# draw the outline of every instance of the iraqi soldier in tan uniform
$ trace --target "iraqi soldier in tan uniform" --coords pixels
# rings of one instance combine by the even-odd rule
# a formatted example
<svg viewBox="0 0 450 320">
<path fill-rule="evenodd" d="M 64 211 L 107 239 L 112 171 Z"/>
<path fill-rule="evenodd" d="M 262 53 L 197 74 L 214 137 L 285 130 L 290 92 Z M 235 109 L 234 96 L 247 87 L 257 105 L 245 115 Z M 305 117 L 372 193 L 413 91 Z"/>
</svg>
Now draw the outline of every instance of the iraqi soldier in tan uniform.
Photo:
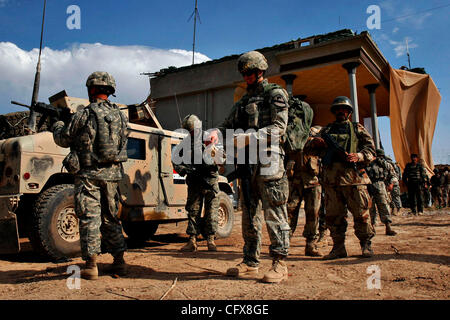
<svg viewBox="0 0 450 320">
<path fill-rule="evenodd" d="M 370 211 L 372 225 L 375 225 L 376 217 L 378 212 L 382 223 L 385 224 L 386 230 L 386 235 L 393 236 L 397 234 L 391 227 L 392 222 L 389 209 L 388 191 L 392 190 L 394 184 L 397 180 L 393 166 L 384 158 L 384 150 L 378 148 L 376 151 L 377 158 L 371 162 L 367 168 L 367 172 L 372 183 L 368 186 L 372 197 L 372 204 Z"/>
<path fill-rule="evenodd" d="M 321 204 L 321 195 L 322 189 L 318 178 L 320 166 L 320 160 L 318 156 L 309 155 L 299 152 L 297 158 L 293 158 L 291 161 L 295 160 L 292 170 L 292 174 L 288 169 L 289 183 L 289 197 L 287 207 L 291 234 L 293 234 L 296 228 L 300 209 L 302 201 L 304 200 L 305 220 L 303 235 L 306 239 L 305 256 L 322 256 L 317 247 L 319 216 L 319 212 Z M 317 126 L 311 128 L 310 133 L 312 137 L 318 134 L 321 128 Z"/>
<path fill-rule="evenodd" d="M 375 157 L 375 149 L 373 139 L 364 127 L 358 123 L 354 124 L 348 119 L 353 110 L 351 101 L 347 97 L 339 96 L 332 102 L 331 111 L 336 117 L 336 121 L 328 125 L 321 130 L 319 138 L 312 139 L 306 146 L 307 150 L 321 150 L 323 171 L 322 184 L 325 190 L 326 223 L 333 241 L 333 247 L 331 251 L 324 259 L 334 259 L 346 257 L 347 253 L 345 246 L 345 233 L 347 229 L 347 210 L 351 211 L 354 221 L 355 234 L 360 241 L 363 257 L 371 257 L 373 253 L 371 246 L 371 240 L 374 235 L 374 230 L 370 220 L 370 215 L 369 211 L 371 199 L 367 189 L 370 180 L 364 169 Z"/>
<path fill-rule="evenodd" d="M 207 246 L 209 251 L 218 251 L 214 240 L 218 225 L 218 218 L 219 200 L 217 196 L 220 191 L 218 181 L 219 178 L 218 167 L 215 163 L 208 164 L 204 162 L 203 157 L 204 148 L 201 123 L 200 119 L 194 115 L 187 115 L 182 122 L 182 127 L 190 133 L 183 141 L 174 148 L 172 156 L 181 151 L 181 146 L 183 151 L 191 151 L 191 156 L 187 163 L 173 163 L 174 169 L 182 176 L 186 176 L 186 181 L 188 188 L 188 195 L 185 209 L 188 213 L 188 224 L 186 232 L 189 236 L 189 240 L 187 244 L 180 249 L 180 251 L 187 252 L 192 252 L 197 250 L 197 237 L 201 232 L 201 211 L 204 206 L 204 232 L 207 237 Z M 199 152 L 200 163 L 195 163 L 195 152 Z"/>
<path fill-rule="evenodd" d="M 82 257 L 86 262 L 86 268 L 80 273 L 83 278 L 91 280 L 98 278 L 97 255 L 101 253 L 103 249 L 112 254 L 115 259 L 109 271 L 122 275 L 126 272 L 126 265 L 124 259 L 126 245 L 122 232 L 122 226 L 117 216 L 119 207 L 118 181 L 122 179 L 123 172 L 122 163 L 127 160 L 127 140 L 126 136 L 127 120 L 117 106 L 108 100 L 108 96 L 115 93 L 115 82 L 112 76 L 105 72 L 94 72 L 87 80 L 86 84 L 91 104 L 74 114 L 70 122 L 66 125 L 62 122 L 56 122 L 52 127 L 55 143 L 62 147 L 70 147 L 71 151 L 64 161 L 66 168 L 75 175 L 75 210 L 79 220 L 80 238 Z"/>
<path fill-rule="evenodd" d="M 234 135 L 235 146 L 242 138 L 247 154 L 251 152 L 251 143 L 261 146 L 265 144 L 261 151 L 272 156 L 270 163 L 262 163 L 259 154 L 256 163 L 247 162 L 236 166 L 239 173 L 242 208 L 242 232 L 244 240 L 243 261 L 236 266 L 227 270 L 227 275 L 238 277 L 248 275 L 256 275 L 259 269 L 260 259 L 262 224 L 259 204 L 261 203 L 271 244 L 269 248 L 272 259 L 272 267 L 263 277 L 262 282 L 279 282 L 287 278 L 288 274 L 287 265 L 285 259 L 288 255 L 289 245 L 289 228 L 286 205 L 289 191 L 284 165 L 284 150 L 280 143 L 285 133 L 288 120 L 288 94 L 283 88 L 264 79 L 264 74 L 268 66 L 266 58 L 260 53 L 255 51 L 250 51 L 240 56 L 238 60 L 238 69 L 247 84 L 247 93 L 233 106 L 229 115 L 218 128 L 226 139 L 231 139 L 227 134 L 227 129 L 241 129 L 245 131 L 251 129 L 255 131 Z M 217 131 L 211 135 L 213 142 L 217 140 Z"/>
</svg>

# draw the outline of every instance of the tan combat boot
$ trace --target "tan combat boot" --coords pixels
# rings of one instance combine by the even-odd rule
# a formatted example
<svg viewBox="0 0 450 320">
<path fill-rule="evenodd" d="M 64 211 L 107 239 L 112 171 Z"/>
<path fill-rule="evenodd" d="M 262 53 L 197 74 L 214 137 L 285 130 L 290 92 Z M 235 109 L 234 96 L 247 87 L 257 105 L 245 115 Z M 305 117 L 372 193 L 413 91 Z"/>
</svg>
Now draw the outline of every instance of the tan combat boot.
<svg viewBox="0 0 450 320">
<path fill-rule="evenodd" d="M 258 273 L 258 267 L 252 267 L 243 262 L 241 262 L 235 267 L 230 268 L 226 271 L 226 275 L 228 276 L 237 277 L 248 276 L 257 275 Z"/>
<path fill-rule="evenodd" d="M 127 266 L 124 260 L 124 253 L 123 251 L 114 256 L 114 260 L 113 263 L 105 268 L 105 272 L 114 274 L 119 276 L 123 276 L 127 274 Z"/>
<path fill-rule="evenodd" d="M 271 269 L 266 273 L 264 275 L 262 279 L 262 282 L 267 283 L 278 283 L 284 280 L 287 280 L 288 276 L 288 271 L 286 262 L 280 257 L 278 257 L 273 260 Z"/>
<path fill-rule="evenodd" d="M 305 248 L 305 256 L 310 256 L 317 257 L 322 256 L 322 255 L 318 249 L 316 241 L 312 240 L 307 240 Z"/>
<path fill-rule="evenodd" d="M 324 247 L 328 246 L 328 242 L 326 236 L 326 230 L 324 230 L 319 232 L 319 236 L 316 243 L 317 246 Z"/>
<path fill-rule="evenodd" d="M 95 253 L 94 255 L 89 257 L 86 261 L 85 267 L 81 272 L 81 276 L 83 279 L 90 280 L 94 280 L 98 279 L 98 270 L 96 260 L 97 260 L 97 256 Z"/>
<path fill-rule="evenodd" d="M 216 245 L 214 241 L 215 240 L 215 236 L 213 235 L 208 235 L 207 239 L 207 243 L 208 251 L 217 251 L 217 249 Z"/>
<path fill-rule="evenodd" d="M 180 249 L 180 251 L 185 252 L 193 252 L 197 250 L 197 240 L 195 235 L 190 235 L 188 243 Z"/>
<path fill-rule="evenodd" d="M 386 228 L 386 235 L 390 236 L 394 236 L 397 235 L 397 231 L 396 233 L 395 231 L 391 229 L 391 224 L 389 223 L 387 223 L 385 224 Z"/>
<path fill-rule="evenodd" d="M 371 241 L 369 240 L 365 241 L 361 241 L 360 243 L 362 251 L 362 257 L 367 258 L 373 257 L 373 251 L 371 247 Z"/>
<path fill-rule="evenodd" d="M 344 258 L 347 257 L 347 252 L 345 246 L 345 241 L 341 241 L 334 241 L 332 250 L 331 251 L 329 254 L 324 256 L 323 259 L 326 260 L 332 260 L 340 258 Z"/>
</svg>

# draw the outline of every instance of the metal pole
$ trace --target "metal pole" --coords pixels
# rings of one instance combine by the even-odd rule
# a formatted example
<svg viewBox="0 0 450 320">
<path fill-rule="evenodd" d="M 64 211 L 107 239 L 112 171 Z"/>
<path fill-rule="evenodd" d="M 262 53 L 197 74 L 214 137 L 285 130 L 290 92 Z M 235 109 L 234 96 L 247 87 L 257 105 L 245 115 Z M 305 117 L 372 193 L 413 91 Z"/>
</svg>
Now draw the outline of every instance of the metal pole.
<svg viewBox="0 0 450 320">
<path fill-rule="evenodd" d="M 194 18 L 194 25 L 193 42 L 193 49 L 192 64 L 196 63 L 195 62 L 194 60 L 195 50 L 195 45 L 196 29 L 197 13 L 198 9 L 197 8 L 197 4 L 198 0 L 195 0 Z"/>
<path fill-rule="evenodd" d="M 356 71 L 357 67 L 361 64 L 358 62 L 351 62 L 343 64 L 343 69 L 344 67 L 347 71 L 349 76 L 350 92 L 350 99 L 352 100 L 353 104 L 354 110 L 352 118 L 353 122 L 359 122 L 359 112 L 358 105 L 357 92 L 356 75 Z"/>
<path fill-rule="evenodd" d="M 376 105 L 376 98 L 375 91 L 379 85 L 380 84 L 370 84 L 363 87 L 369 91 L 371 110 L 371 116 L 372 130 L 375 147 L 378 149 L 380 148 L 380 141 L 378 125 L 378 121 Z"/>
</svg>

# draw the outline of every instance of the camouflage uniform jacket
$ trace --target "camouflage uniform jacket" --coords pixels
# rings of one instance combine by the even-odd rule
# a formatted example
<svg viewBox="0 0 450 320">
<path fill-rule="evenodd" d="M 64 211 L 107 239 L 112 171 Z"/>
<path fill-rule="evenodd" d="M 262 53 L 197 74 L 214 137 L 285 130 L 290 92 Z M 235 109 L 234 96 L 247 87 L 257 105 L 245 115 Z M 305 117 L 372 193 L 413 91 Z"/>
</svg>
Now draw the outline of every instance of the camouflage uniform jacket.
<svg viewBox="0 0 450 320">
<path fill-rule="evenodd" d="M 445 176 L 441 174 L 437 174 L 439 175 L 433 175 L 430 180 L 430 183 L 433 189 L 436 189 L 445 186 Z"/>
<path fill-rule="evenodd" d="M 191 156 L 188 163 L 183 163 L 177 164 L 172 161 L 173 166 L 176 171 L 183 176 L 187 173 L 187 179 L 191 181 L 204 183 L 209 186 L 214 187 L 217 183 L 219 175 L 218 170 L 218 165 L 214 163 L 209 164 L 205 163 L 203 157 L 200 158 L 205 149 L 205 145 L 200 141 L 194 141 L 194 138 L 188 135 L 172 150 L 172 156 L 178 153 L 181 158 L 183 155 L 183 151 L 190 148 Z M 199 153 L 197 157 L 201 160 L 201 163 L 195 163 L 195 153 Z M 219 190 L 215 190 L 213 191 L 219 192 Z"/>
<path fill-rule="evenodd" d="M 256 141 L 265 140 L 272 140 L 280 142 L 278 147 L 271 148 L 271 143 L 268 143 L 264 151 L 268 151 L 284 155 L 284 150 L 281 143 L 286 130 L 288 119 L 288 105 L 289 98 L 287 93 L 282 87 L 270 83 L 265 79 L 253 87 L 247 88 L 247 93 L 239 101 L 234 104 L 230 113 L 224 121 L 218 128 L 225 137 L 227 129 L 242 129 L 245 131 L 253 128 L 256 132 L 250 134 L 252 138 L 258 139 Z"/>
<path fill-rule="evenodd" d="M 390 163 L 385 159 L 381 157 L 377 157 L 376 159 L 371 162 L 367 168 L 367 172 L 372 182 L 384 181 L 386 185 L 394 184 L 398 182 L 396 173 L 394 169 Z"/>
<path fill-rule="evenodd" d="M 105 105 L 109 108 L 117 108 L 117 106 L 105 100 L 97 100 L 97 102 L 91 104 L 75 113 L 72 117 L 70 122 L 66 125 L 61 121 L 56 122 L 53 126 L 53 135 L 55 143 L 60 146 L 65 148 L 69 147 L 76 152 L 79 158 L 81 153 L 86 151 L 85 149 L 87 144 L 95 145 L 95 139 L 97 131 L 97 122 L 94 113 L 90 108 L 95 104 L 101 104 Z M 123 174 L 123 168 L 121 162 L 117 163 L 99 164 L 94 162 L 91 166 L 83 166 L 80 161 L 80 170 L 76 173 L 78 176 L 92 179 L 108 181 L 121 181 Z M 95 152 L 95 146 L 93 151 Z"/>
<path fill-rule="evenodd" d="M 294 184 L 301 185 L 305 188 L 309 188 L 320 185 L 319 181 L 320 161 L 320 157 L 316 156 L 298 152 L 296 155 L 292 155 L 292 152 L 289 156 L 290 159 L 295 160 L 295 164 L 293 170 L 293 175 L 292 179 Z M 301 156 L 304 159 L 300 159 Z"/>
<path fill-rule="evenodd" d="M 321 181 L 323 185 L 328 186 L 366 185 L 372 183 L 364 169 L 375 157 L 375 148 L 373 140 L 369 132 L 361 124 L 357 123 L 355 133 L 354 131 L 356 142 L 355 151 L 358 155 L 359 159 L 357 163 L 357 169 L 356 171 L 351 163 L 342 161 L 335 161 L 327 166 L 323 166 L 323 173 Z M 353 125 L 348 119 L 347 121 L 341 122 L 336 121 L 323 128 L 320 132 L 319 136 L 325 132 L 332 135 L 339 129 L 341 138 L 337 141 L 350 141 L 352 135 L 351 132 Z M 347 152 L 350 153 L 351 143 L 345 143 Z"/>
</svg>

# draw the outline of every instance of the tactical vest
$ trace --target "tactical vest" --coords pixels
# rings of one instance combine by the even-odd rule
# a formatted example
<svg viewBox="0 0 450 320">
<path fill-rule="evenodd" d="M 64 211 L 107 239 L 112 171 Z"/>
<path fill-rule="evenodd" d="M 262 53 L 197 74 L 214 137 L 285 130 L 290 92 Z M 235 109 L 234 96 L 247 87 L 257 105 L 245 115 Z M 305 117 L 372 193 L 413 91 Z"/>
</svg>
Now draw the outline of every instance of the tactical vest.
<svg viewBox="0 0 450 320">
<path fill-rule="evenodd" d="M 115 163 L 123 162 L 127 161 L 127 138 L 126 134 L 127 120 L 118 107 L 108 101 L 98 103 L 92 103 L 87 107 L 89 111 L 89 121 L 92 122 L 85 127 L 80 136 L 80 142 L 77 149 L 80 161 L 81 167 L 89 167 L 95 165 L 105 165 Z M 93 126 L 93 121 L 96 124 Z"/>
<path fill-rule="evenodd" d="M 367 172 L 372 182 L 380 181 L 384 181 L 387 177 L 387 167 L 386 163 L 383 162 L 385 161 L 378 158 L 377 159 L 373 161 L 370 165 L 367 170 Z"/>
<path fill-rule="evenodd" d="M 342 123 L 334 122 L 330 124 L 324 129 L 326 134 L 327 133 L 333 137 L 340 147 L 344 149 L 349 153 L 357 153 L 358 139 L 357 132 L 357 123 L 351 123 L 350 121 L 346 121 Z M 340 159 L 336 159 L 336 161 L 341 161 Z"/>
</svg>

